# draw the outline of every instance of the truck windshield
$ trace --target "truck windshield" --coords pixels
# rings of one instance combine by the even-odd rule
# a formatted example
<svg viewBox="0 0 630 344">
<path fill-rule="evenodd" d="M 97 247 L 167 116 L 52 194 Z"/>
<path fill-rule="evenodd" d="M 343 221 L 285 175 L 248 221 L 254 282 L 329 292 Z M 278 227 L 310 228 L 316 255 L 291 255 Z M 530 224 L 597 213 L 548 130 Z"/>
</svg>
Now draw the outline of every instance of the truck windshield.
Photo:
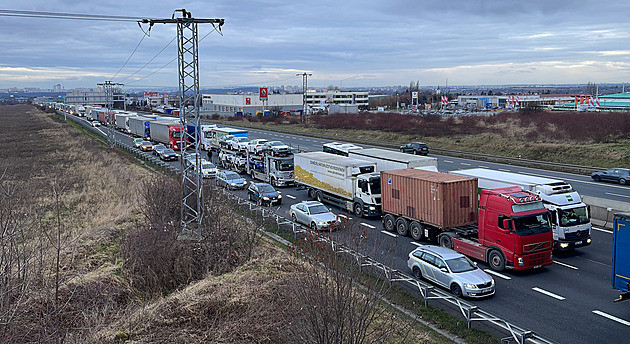
<svg viewBox="0 0 630 344">
<path fill-rule="evenodd" d="M 531 203 L 521 203 L 513 204 L 512 206 L 512 210 L 514 213 L 525 212 L 529 211 L 534 210 L 544 209 L 544 206 L 542 202 L 535 202 Z"/>
<path fill-rule="evenodd" d="M 294 169 L 294 165 L 293 161 L 278 161 L 277 165 L 277 169 L 280 171 L 293 171 Z"/>
<path fill-rule="evenodd" d="M 173 131 L 172 133 L 172 137 L 175 138 L 181 138 L 181 133 L 178 131 Z"/>
<path fill-rule="evenodd" d="M 374 178 L 370 178 L 369 181 L 370 190 L 372 195 L 382 194 L 381 193 L 381 188 L 380 177 L 376 177 Z"/>
<path fill-rule="evenodd" d="M 446 260 L 446 263 L 451 271 L 454 273 L 458 273 L 470 271 L 477 269 L 477 267 L 466 257 L 460 257 L 452 259 Z"/>
<path fill-rule="evenodd" d="M 577 207 L 579 208 L 565 209 L 558 209 L 559 219 L 560 217 L 560 226 L 566 227 L 567 226 L 571 226 L 589 223 L 589 220 L 586 207 Z"/>
<path fill-rule="evenodd" d="M 520 217 L 514 217 L 514 226 L 516 234 L 520 236 L 526 236 L 544 233 L 551 231 L 551 228 L 549 223 L 548 214 L 542 214 Z"/>
</svg>

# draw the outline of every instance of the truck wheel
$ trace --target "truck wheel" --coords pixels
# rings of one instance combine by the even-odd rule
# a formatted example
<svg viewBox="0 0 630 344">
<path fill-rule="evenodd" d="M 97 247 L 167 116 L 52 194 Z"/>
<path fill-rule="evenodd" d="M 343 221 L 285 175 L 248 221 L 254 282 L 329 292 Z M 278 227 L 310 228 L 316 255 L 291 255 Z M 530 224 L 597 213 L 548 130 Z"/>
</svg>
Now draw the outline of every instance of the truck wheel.
<svg viewBox="0 0 630 344">
<path fill-rule="evenodd" d="M 441 234 L 439 238 L 439 245 L 446 248 L 451 249 L 453 248 L 453 243 L 451 237 L 445 234 Z"/>
<path fill-rule="evenodd" d="M 322 203 L 323 201 L 323 199 L 321 191 L 318 190 L 316 193 L 316 198 L 318 202 Z"/>
<path fill-rule="evenodd" d="M 505 266 L 505 260 L 503 256 L 500 252 L 496 250 L 493 250 L 489 253 L 488 258 L 488 263 L 490 266 L 492 270 L 499 271 L 499 272 L 504 270 Z"/>
<path fill-rule="evenodd" d="M 396 220 L 396 229 L 397 233 L 401 236 L 406 236 L 408 232 L 408 224 L 407 220 L 401 217 Z"/>
<path fill-rule="evenodd" d="M 309 188 L 307 192 L 307 194 L 310 199 L 314 199 L 315 197 L 315 190 L 311 188 Z"/>
<path fill-rule="evenodd" d="M 275 187 L 277 187 L 278 186 L 275 178 L 271 178 L 270 180 L 270 184 Z"/>
<path fill-rule="evenodd" d="M 363 217 L 364 214 L 363 209 L 363 205 L 360 203 L 355 203 L 353 208 L 355 216 L 360 218 Z"/>
<path fill-rule="evenodd" d="M 455 296 L 460 297 L 462 296 L 462 292 L 461 288 L 457 283 L 453 283 L 450 288 L 451 291 Z"/>
<path fill-rule="evenodd" d="M 396 226 L 396 218 L 391 214 L 387 214 L 383 217 L 383 221 L 382 219 L 384 229 L 389 232 L 393 232 L 395 230 Z"/>
<path fill-rule="evenodd" d="M 416 221 L 412 221 L 410 225 L 410 233 L 411 237 L 415 240 L 419 240 L 422 238 L 423 230 L 423 225 Z"/>
<path fill-rule="evenodd" d="M 412 273 L 414 277 L 418 279 L 422 279 L 422 273 L 419 267 L 415 266 L 414 266 L 412 270 Z"/>
</svg>

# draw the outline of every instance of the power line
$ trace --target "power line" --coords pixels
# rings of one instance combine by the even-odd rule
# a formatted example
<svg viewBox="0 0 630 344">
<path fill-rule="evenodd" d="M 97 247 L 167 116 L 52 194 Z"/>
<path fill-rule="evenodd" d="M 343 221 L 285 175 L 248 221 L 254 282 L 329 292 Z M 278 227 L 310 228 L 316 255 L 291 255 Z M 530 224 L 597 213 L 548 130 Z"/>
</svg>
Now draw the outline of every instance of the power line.
<svg viewBox="0 0 630 344">
<path fill-rule="evenodd" d="M 0 10 L 0 16 L 27 17 L 32 17 L 54 19 L 88 20 L 109 21 L 122 21 L 137 22 L 142 20 L 142 18 L 136 17 L 118 16 L 106 15 L 84 14 L 57 12 L 30 11 L 14 10 Z"/>
<path fill-rule="evenodd" d="M 126 65 L 134 54 L 144 39 L 148 35 L 143 34 L 141 39 L 132 52 L 125 62 L 121 67 L 111 79 L 114 79 Z"/>
</svg>

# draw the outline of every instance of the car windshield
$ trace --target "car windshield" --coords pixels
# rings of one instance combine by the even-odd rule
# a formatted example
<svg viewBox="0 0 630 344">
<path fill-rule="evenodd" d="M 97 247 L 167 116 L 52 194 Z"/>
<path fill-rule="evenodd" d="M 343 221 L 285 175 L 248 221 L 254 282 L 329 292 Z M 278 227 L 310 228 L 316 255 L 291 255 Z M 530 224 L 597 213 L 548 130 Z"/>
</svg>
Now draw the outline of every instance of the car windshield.
<svg viewBox="0 0 630 344">
<path fill-rule="evenodd" d="M 285 145 L 282 142 L 276 141 L 277 142 L 272 142 L 268 144 L 272 146 L 276 146 Z"/>
<path fill-rule="evenodd" d="M 148 141 L 142 141 L 142 145 L 152 145 L 152 143 Z"/>
<path fill-rule="evenodd" d="M 547 213 L 544 214 L 534 215 L 514 218 L 514 225 L 516 234 L 520 236 L 525 236 L 539 234 L 549 232 L 551 229 Z"/>
<path fill-rule="evenodd" d="M 318 205 L 310 206 L 309 209 L 310 214 L 321 214 L 329 212 L 329 211 L 325 206 L 320 204 L 321 205 Z"/>
<path fill-rule="evenodd" d="M 163 147 L 161 147 L 161 150 L 163 150 L 163 153 L 166 154 L 175 154 L 174 150 L 172 149 L 167 149 Z"/>
<path fill-rule="evenodd" d="M 240 177 L 237 173 L 233 172 L 227 172 L 226 174 L 225 172 L 226 179 L 232 180 L 233 179 L 240 179 Z"/>
<path fill-rule="evenodd" d="M 452 259 L 446 260 L 446 263 L 451 271 L 454 273 L 460 273 L 470 271 L 477 269 L 477 267 L 466 257 L 460 257 Z"/>
<path fill-rule="evenodd" d="M 246 138 L 239 138 L 238 137 L 237 142 L 246 142 L 249 140 Z"/>
<path fill-rule="evenodd" d="M 587 210 L 586 206 L 582 206 L 584 207 L 580 207 L 569 209 L 558 209 L 558 213 L 560 218 L 560 225 L 564 227 L 566 226 L 570 226 L 589 223 L 589 219 L 587 214 Z"/>
<path fill-rule="evenodd" d="M 217 167 L 215 165 L 211 163 L 206 163 L 208 164 L 202 164 L 202 168 L 205 169 L 213 169 Z"/>
<path fill-rule="evenodd" d="M 155 151 L 156 150 L 160 150 L 165 149 L 167 148 L 163 145 L 158 145 L 154 146 Z"/>
<path fill-rule="evenodd" d="M 270 193 L 277 191 L 272 187 L 273 186 L 266 184 L 268 185 L 260 185 L 260 187 L 259 187 L 261 192 Z"/>
</svg>

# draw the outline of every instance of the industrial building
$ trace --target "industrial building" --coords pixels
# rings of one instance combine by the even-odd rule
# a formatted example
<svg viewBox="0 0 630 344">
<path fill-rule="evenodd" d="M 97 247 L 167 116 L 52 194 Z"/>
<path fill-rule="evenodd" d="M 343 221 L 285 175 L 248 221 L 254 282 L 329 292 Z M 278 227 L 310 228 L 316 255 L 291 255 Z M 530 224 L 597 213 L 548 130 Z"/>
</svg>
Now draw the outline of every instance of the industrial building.
<svg viewBox="0 0 630 344">
<path fill-rule="evenodd" d="M 74 90 L 71 92 L 66 94 L 65 100 L 65 104 L 72 105 L 97 105 L 106 106 L 107 104 L 106 94 L 103 92 L 99 92 L 79 90 Z M 113 100 L 114 108 L 122 108 L 124 100 L 124 94 L 118 92 L 114 92 L 113 96 Z"/>
</svg>

